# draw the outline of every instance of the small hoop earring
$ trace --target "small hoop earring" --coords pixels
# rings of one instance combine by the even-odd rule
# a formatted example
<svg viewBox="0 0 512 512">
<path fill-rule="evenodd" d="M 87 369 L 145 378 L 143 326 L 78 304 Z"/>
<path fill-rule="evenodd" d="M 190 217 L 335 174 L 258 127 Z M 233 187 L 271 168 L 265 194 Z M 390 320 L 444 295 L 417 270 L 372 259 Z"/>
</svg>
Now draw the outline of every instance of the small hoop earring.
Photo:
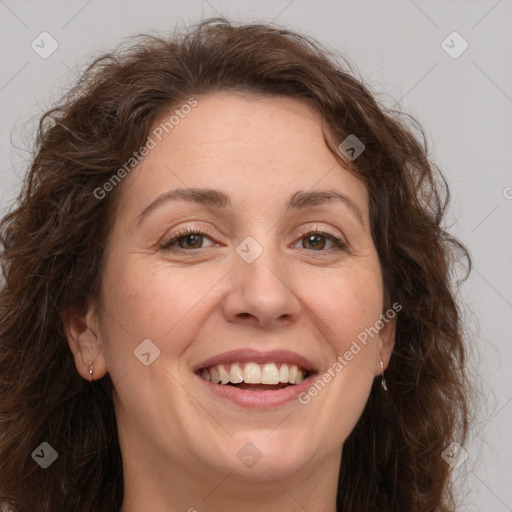
<svg viewBox="0 0 512 512">
<path fill-rule="evenodd" d="M 384 366 L 382 358 L 380 358 L 380 363 L 382 370 L 382 386 L 385 391 L 388 391 L 388 389 L 386 381 L 384 375 Z"/>
<path fill-rule="evenodd" d="M 92 382 L 93 366 L 92 362 L 90 362 L 89 369 L 89 381 Z"/>
</svg>

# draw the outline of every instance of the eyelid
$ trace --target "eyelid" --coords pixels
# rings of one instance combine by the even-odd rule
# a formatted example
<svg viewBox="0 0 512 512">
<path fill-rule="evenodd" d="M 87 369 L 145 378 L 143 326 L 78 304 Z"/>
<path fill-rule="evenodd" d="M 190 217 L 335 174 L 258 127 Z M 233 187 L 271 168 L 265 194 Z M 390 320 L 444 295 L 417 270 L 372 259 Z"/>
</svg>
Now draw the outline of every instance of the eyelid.
<svg viewBox="0 0 512 512">
<path fill-rule="evenodd" d="M 292 244 L 294 245 L 299 241 L 305 236 L 309 234 L 316 234 L 324 236 L 327 238 L 332 238 L 331 242 L 332 241 L 335 247 L 326 250 L 318 251 L 313 251 L 306 249 L 301 249 L 310 252 L 325 253 L 329 253 L 332 251 L 340 250 L 349 251 L 350 247 L 349 243 L 343 235 L 339 233 L 329 226 L 309 225 L 310 226 L 300 227 L 300 235 L 299 239 Z"/>
<path fill-rule="evenodd" d="M 310 225 L 306 226 L 302 226 L 299 231 L 299 237 L 291 244 L 294 245 L 307 235 L 312 234 L 322 235 L 331 240 L 335 247 L 325 250 L 313 251 L 306 249 L 301 249 L 310 252 L 327 253 L 338 250 L 349 250 L 349 245 L 344 236 L 334 231 L 334 229 L 328 226 Z M 207 227 L 196 225 L 188 225 L 178 229 L 171 234 L 163 237 L 159 243 L 160 248 L 166 250 L 170 250 L 171 246 L 181 238 L 189 234 L 197 234 L 201 236 L 210 238 L 215 246 L 221 245 L 215 239 Z M 179 252 L 195 252 L 208 247 L 203 247 L 196 249 L 187 250 L 176 246 L 173 250 Z"/>
<path fill-rule="evenodd" d="M 343 239 L 342 235 L 334 231 L 332 227 L 326 226 L 320 226 L 316 224 L 314 225 L 302 226 L 300 229 L 301 236 L 304 236 L 310 233 L 316 232 L 319 233 L 325 233 L 337 238 Z"/>
<path fill-rule="evenodd" d="M 182 237 L 192 233 L 195 234 L 199 234 L 202 236 L 206 236 L 211 239 L 215 243 L 212 245 L 220 245 L 214 238 L 209 229 L 203 226 L 195 225 L 187 225 L 178 229 L 169 235 L 164 236 L 159 243 L 160 249 L 169 249 L 171 245 L 177 241 Z M 192 251 L 177 247 L 173 250 L 180 251 L 190 252 Z M 203 248 L 195 249 L 193 251 L 198 251 Z"/>
</svg>

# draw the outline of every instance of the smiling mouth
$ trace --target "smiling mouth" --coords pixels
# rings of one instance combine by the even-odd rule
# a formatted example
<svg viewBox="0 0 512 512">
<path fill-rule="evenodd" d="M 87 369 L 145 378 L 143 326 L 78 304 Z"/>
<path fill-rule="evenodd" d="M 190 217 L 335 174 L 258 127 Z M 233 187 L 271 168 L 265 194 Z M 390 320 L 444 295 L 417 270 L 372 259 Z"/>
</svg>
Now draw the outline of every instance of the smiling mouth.
<svg viewBox="0 0 512 512">
<path fill-rule="evenodd" d="M 311 372 L 295 364 L 283 363 L 274 363 L 272 362 L 260 364 L 253 362 L 235 362 L 228 364 L 219 364 L 200 369 L 196 373 L 202 378 L 215 384 L 232 386 L 240 389 L 252 391 L 269 391 L 282 389 L 286 387 L 298 385 L 311 375 Z"/>
</svg>

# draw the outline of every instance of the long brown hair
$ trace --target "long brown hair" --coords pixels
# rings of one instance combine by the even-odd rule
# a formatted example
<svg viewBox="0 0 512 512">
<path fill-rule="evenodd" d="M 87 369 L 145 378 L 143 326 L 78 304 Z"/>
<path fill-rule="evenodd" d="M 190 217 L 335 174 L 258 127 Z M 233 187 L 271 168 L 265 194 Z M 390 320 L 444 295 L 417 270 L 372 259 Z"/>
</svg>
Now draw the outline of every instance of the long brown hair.
<svg viewBox="0 0 512 512">
<path fill-rule="evenodd" d="M 233 91 L 286 96 L 306 101 L 320 114 L 326 128 L 326 142 L 337 159 L 364 182 L 369 192 L 372 235 L 380 258 L 386 294 L 386 309 L 397 301 L 402 307 L 397 323 L 395 346 L 386 375 L 389 391 L 385 393 L 376 379 L 363 415 L 344 445 L 337 499 L 338 511 L 453 511 L 454 505 L 449 466 L 441 454 L 453 440 L 464 445 L 469 419 L 468 383 L 465 371 L 465 349 L 456 290 L 452 289 L 451 270 L 455 261 L 465 261 L 468 275 L 472 264 L 467 249 L 441 226 L 450 196 L 441 171 L 430 161 L 425 134 L 413 117 L 380 105 L 347 61 L 309 37 L 267 24 L 235 24 L 213 18 L 170 37 L 143 36 L 94 61 L 57 107 L 45 113 L 40 122 L 32 164 L 15 207 L 0 222 L 3 280 L 0 296 L 0 498 L 16 512 L 112 512 L 120 509 L 123 495 L 123 472 L 112 396 L 113 384 L 109 375 L 90 384 L 78 375 L 63 329 L 62 314 L 70 308 L 82 308 L 89 298 L 98 298 L 102 276 L 103 253 L 123 183 L 100 199 L 95 192 L 144 144 L 155 121 L 190 98 L 217 91 Z M 43 441 L 58 451 L 58 460 L 44 470 L 30 456 Z M 352 133 L 366 146 L 357 160 L 351 161 L 336 146 Z"/>
</svg>

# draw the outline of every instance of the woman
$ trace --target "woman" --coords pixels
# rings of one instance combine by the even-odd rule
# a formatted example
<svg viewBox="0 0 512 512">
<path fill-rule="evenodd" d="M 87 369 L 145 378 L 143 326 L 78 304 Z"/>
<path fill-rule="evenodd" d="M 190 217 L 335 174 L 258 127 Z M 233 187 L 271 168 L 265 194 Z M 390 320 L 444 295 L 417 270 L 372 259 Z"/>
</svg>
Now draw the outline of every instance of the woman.
<svg viewBox="0 0 512 512">
<path fill-rule="evenodd" d="M 1 292 L 0 498 L 14 511 L 259 511 L 277 507 L 283 511 L 451 511 L 455 508 L 450 478 L 454 449 L 464 445 L 468 423 L 468 392 L 459 312 L 449 278 L 452 260 L 470 259 L 465 247 L 441 226 L 449 195 L 442 175 L 429 160 L 421 127 L 378 105 L 364 85 L 323 47 L 306 37 L 262 24 L 236 26 L 213 18 L 185 33 L 165 39 L 147 38 L 95 61 L 61 103 L 42 117 L 34 160 L 17 205 L 1 222 L 4 283 Z"/>
</svg>

